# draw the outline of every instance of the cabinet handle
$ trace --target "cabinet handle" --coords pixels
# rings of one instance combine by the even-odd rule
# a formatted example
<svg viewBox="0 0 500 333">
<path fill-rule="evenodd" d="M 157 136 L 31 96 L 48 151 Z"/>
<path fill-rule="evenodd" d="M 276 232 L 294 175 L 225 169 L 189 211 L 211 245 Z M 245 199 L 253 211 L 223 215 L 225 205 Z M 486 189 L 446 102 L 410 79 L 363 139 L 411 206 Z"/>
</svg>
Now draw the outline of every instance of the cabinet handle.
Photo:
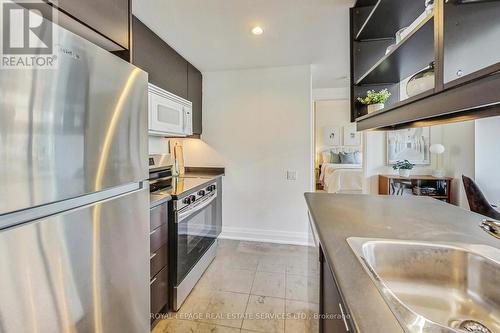
<svg viewBox="0 0 500 333">
<path fill-rule="evenodd" d="M 343 310 L 342 304 L 340 302 L 339 305 L 342 316 L 346 329 L 347 332 L 349 332 L 349 328 L 347 322 L 346 323 L 346 318 L 345 314 Z"/>
<path fill-rule="evenodd" d="M 152 285 L 157 279 L 157 277 L 155 277 L 152 281 L 151 279 L 150 285 Z"/>
<path fill-rule="evenodd" d="M 187 112 L 184 107 L 182 108 L 183 114 L 183 132 L 185 132 L 187 127 Z"/>
<path fill-rule="evenodd" d="M 154 258 L 157 254 L 156 252 L 154 253 L 150 256 L 150 260 Z"/>
<path fill-rule="evenodd" d="M 150 236 L 157 232 L 159 229 L 158 227 L 157 229 L 156 229 L 151 232 L 150 231 Z"/>
</svg>

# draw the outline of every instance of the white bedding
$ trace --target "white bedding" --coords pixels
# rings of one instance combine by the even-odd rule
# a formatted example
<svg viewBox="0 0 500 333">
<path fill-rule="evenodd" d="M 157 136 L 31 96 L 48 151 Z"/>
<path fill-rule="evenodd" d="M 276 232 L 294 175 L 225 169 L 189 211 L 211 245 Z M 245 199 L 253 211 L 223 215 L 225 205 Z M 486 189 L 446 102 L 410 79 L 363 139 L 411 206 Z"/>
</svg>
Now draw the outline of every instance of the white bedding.
<svg viewBox="0 0 500 333">
<path fill-rule="evenodd" d="M 360 164 L 338 164 L 326 163 L 322 165 L 320 179 L 324 186 L 324 189 L 329 193 L 362 193 L 363 177 L 362 168 Z"/>
</svg>

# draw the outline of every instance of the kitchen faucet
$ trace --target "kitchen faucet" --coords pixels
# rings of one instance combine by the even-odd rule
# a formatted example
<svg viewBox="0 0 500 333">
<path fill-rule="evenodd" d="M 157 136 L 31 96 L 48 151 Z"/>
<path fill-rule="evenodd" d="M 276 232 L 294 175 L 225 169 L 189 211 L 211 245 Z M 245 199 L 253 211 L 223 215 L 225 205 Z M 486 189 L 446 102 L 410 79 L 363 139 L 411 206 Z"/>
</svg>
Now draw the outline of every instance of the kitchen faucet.
<svg viewBox="0 0 500 333">
<path fill-rule="evenodd" d="M 500 239 L 500 221 L 493 220 L 489 219 L 485 219 L 481 222 L 480 227 L 491 235 L 499 239 Z"/>
</svg>

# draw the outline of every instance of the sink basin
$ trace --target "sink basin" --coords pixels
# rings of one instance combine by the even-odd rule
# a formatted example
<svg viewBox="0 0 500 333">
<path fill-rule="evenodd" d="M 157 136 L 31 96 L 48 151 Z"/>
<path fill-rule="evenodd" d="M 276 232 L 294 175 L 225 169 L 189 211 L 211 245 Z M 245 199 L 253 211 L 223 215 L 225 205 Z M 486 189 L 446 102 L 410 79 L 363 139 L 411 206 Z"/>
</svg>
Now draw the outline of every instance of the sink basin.
<svg viewBox="0 0 500 333">
<path fill-rule="evenodd" d="M 360 238 L 347 238 L 348 243 L 367 272 L 405 331 L 409 333 L 479 332 L 483 333 L 500 333 L 500 250 L 489 246 L 392 240 Z"/>
</svg>

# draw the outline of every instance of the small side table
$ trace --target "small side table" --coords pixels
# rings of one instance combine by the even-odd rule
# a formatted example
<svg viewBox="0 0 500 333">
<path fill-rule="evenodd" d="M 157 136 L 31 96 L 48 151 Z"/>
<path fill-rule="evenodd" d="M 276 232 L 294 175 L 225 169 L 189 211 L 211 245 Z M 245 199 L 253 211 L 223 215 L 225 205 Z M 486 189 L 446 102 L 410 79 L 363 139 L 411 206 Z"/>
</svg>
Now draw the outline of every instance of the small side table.
<svg viewBox="0 0 500 333">
<path fill-rule="evenodd" d="M 452 184 L 453 178 L 451 177 L 434 177 L 430 175 L 413 175 L 409 177 L 402 177 L 398 175 L 379 175 L 379 194 L 386 195 L 402 195 L 409 194 L 419 196 L 427 196 L 450 203 L 451 203 Z"/>
</svg>

